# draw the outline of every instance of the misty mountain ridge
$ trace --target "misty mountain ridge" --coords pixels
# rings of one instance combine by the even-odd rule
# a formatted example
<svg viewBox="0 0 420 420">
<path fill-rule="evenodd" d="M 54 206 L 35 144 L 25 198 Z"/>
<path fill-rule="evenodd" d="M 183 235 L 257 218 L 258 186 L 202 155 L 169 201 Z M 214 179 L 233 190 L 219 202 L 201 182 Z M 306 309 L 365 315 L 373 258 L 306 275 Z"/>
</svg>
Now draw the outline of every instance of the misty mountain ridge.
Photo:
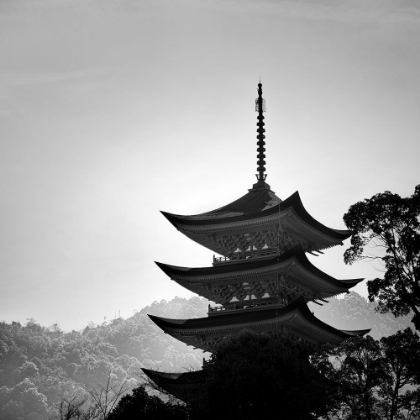
<svg viewBox="0 0 420 420">
<path fill-rule="evenodd" d="M 180 319 L 206 317 L 209 301 L 198 296 L 188 299 L 176 297 L 170 301 L 154 302 L 126 319 L 119 318 L 97 325 L 90 323 L 81 331 L 64 332 L 56 325 L 45 327 L 30 319 L 26 324 L 0 322 L 0 419 L 21 418 L 25 420 L 42 420 L 54 414 L 55 405 L 64 398 L 85 397 L 88 389 L 104 383 L 111 371 L 113 383 L 120 384 L 125 381 L 133 387 L 145 381 L 141 367 L 170 372 L 201 369 L 203 356 L 208 357 L 209 353 L 189 347 L 161 331 L 149 318 L 147 314 Z M 390 335 L 411 325 L 411 316 L 396 318 L 391 314 L 381 314 L 374 311 L 375 305 L 356 293 L 349 293 L 341 299 L 334 298 L 322 306 L 310 304 L 310 308 L 319 319 L 337 328 L 344 329 L 355 329 L 372 328 L 371 334 L 375 339 Z"/>
</svg>

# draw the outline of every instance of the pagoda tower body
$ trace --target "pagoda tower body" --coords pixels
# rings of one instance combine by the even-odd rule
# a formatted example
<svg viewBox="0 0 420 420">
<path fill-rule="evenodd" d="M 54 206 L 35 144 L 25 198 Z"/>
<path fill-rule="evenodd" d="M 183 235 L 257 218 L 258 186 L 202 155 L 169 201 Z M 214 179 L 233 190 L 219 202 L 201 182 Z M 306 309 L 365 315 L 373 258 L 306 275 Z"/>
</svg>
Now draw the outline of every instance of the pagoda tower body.
<svg viewBox="0 0 420 420">
<path fill-rule="evenodd" d="M 329 228 L 316 220 L 306 211 L 297 192 L 284 200 L 278 198 L 266 182 L 264 120 L 265 102 L 262 96 L 262 84 L 259 83 L 255 107 L 257 114 L 257 181 L 246 194 L 230 204 L 205 213 L 187 216 L 161 212 L 181 233 L 221 256 L 213 258 L 212 267 L 190 268 L 157 263 L 164 273 L 185 288 L 216 303 L 216 307 L 209 307 L 208 317 L 195 319 L 170 319 L 148 315 L 164 332 L 189 345 L 209 352 L 223 339 L 244 329 L 248 329 L 305 341 L 316 347 L 326 343 L 337 344 L 352 336 L 366 334 L 369 330 L 349 331 L 339 330 L 317 319 L 307 306 L 308 301 L 320 304 L 333 296 L 346 292 L 364 279 L 339 280 L 319 270 L 308 260 L 306 253 L 317 255 L 326 249 L 340 244 L 351 235 L 350 231 Z M 144 370 L 150 377 L 163 379 L 166 374 Z"/>
</svg>

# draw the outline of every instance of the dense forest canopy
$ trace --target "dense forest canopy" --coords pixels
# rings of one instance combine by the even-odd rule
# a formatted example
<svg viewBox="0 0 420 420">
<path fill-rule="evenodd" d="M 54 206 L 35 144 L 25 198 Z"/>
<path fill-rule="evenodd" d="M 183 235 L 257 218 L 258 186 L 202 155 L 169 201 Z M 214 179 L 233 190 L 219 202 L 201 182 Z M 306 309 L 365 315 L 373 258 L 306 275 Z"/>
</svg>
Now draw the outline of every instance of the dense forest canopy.
<svg viewBox="0 0 420 420">
<path fill-rule="evenodd" d="M 165 334 L 149 319 L 148 314 L 181 319 L 206 316 L 208 301 L 198 297 L 187 299 L 177 297 L 170 301 L 155 302 L 126 319 L 119 318 L 97 325 L 90 323 L 81 331 L 63 332 L 57 324 L 46 328 L 31 319 L 24 325 L 17 322 L 0 322 L 0 419 L 40 420 L 53 416 L 60 400 L 76 397 L 88 398 L 88 390 L 104 383 L 111 371 L 113 383 L 121 384 L 125 381 L 131 388 L 144 382 L 141 367 L 172 372 L 202 368 L 202 357 L 208 357 L 208 353 L 193 349 Z M 372 328 L 371 336 L 376 339 L 396 333 L 410 325 L 410 316 L 395 318 L 389 314 L 381 314 L 374 311 L 375 305 L 354 292 L 339 299 L 331 299 L 329 304 L 323 306 L 311 305 L 311 310 L 322 320 L 338 328 L 347 329 Z"/>
</svg>

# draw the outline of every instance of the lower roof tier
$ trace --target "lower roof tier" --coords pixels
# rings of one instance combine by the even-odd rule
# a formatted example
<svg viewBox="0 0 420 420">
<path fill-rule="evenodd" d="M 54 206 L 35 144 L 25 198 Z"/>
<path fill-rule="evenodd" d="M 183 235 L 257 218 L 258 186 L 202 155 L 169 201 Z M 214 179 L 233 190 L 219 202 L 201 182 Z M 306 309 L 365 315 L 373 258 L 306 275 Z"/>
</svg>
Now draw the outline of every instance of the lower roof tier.
<svg viewBox="0 0 420 420">
<path fill-rule="evenodd" d="M 261 251 L 267 248 L 284 251 L 300 243 L 307 252 L 317 251 L 339 245 L 351 235 L 351 231 L 332 229 L 315 220 L 306 210 L 303 205 L 298 192 L 283 201 L 273 198 L 268 191 L 252 191 L 232 204 L 210 212 L 191 216 L 185 216 L 161 212 L 177 229 L 196 242 L 221 255 L 236 258 L 240 252 L 243 256 L 250 251 Z"/>
<path fill-rule="evenodd" d="M 165 332 L 188 345 L 211 352 L 216 344 L 228 336 L 234 335 L 245 328 L 258 332 L 264 332 L 283 335 L 305 341 L 314 345 L 319 346 L 327 343 L 337 345 L 349 337 L 356 335 L 363 335 L 371 330 L 365 330 L 349 331 L 339 330 L 323 322 L 314 316 L 308 307 L 304 298 L 301 297 L 283 308 L 274 308 L 239 312 L 241 313 L 228 313 L 214 317 L 190 319 L 170 319 L 149 315 L 150 319 Z"/>
<path fill-rule="evenodd" d="M 185 288 L 212 301 L 224 305 L 229 303 L 255 299 L 280 299 L 291 302 L 302 294 L 307 301 L 311 300 L 324 299 L 346 292 L 364 279 L 338 280 L 315 267 L 308 259 L 302 247 L 298 245 L 281 255 L 265 259 L 255 260 L 250 259 L 243 263 L 222 264 L 211 267 L 195 268 L 188 268 L 156 263 L 170 278 Z"/>
<path fill-rule="evenodd" d="M 193 371 L 178 373 L 173 373 L 150 370 L 151 369 L 142 368 L 143 371 L 149 379 L 153 381 L 157 388 L 164 393 L 168 393 L 185 402 L 192 401 L 196 401 L 200 396 L 201 389 L 199 386 L 206 381 L 206 370 Z"/>
</svg>

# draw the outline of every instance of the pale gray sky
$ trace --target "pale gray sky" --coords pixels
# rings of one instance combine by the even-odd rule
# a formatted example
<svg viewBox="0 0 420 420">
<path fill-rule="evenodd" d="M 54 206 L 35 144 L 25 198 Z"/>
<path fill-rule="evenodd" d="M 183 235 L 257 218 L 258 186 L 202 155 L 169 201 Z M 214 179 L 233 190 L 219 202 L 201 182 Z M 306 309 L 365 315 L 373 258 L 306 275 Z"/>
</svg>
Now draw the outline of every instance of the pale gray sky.
<svg viewBox="0 0 420 420">
<path fill-rule="evenodd" d="M 212 253 L 185 238 L 162 217 L 159 210 L 188 215 L 222 206 L 244 194 L 256 180 L 256 116 L 253 104 L 260 75 L 266 100 L 267 181 L 283 200 L 298 189 L 305 206 L 316 219 L 333 228 L 345 228 L 341 217 L 351 204 L 385 190 L 409 196 L 420 181 L 420 7 L 417 1 L 265 1 L 17 0 L 0 2 L 0 319 L 24 321 L 31 316 L 46 326 L 57 321 L 63 329 L 80 328 L 89 321 L 100 322 L 119 311 L 125 317 L 155 300 L 190 295 L 156 268 L 153 260 L 184 266 L 210 266 Z M 363 262 L 348 268 L 342 261 L 344 246 L 312 260 L 319 268 L 338 278 L 373 277 L 381 274 Z M 365 294 L 364 285 L 355 290 Z"/>
</svg>

